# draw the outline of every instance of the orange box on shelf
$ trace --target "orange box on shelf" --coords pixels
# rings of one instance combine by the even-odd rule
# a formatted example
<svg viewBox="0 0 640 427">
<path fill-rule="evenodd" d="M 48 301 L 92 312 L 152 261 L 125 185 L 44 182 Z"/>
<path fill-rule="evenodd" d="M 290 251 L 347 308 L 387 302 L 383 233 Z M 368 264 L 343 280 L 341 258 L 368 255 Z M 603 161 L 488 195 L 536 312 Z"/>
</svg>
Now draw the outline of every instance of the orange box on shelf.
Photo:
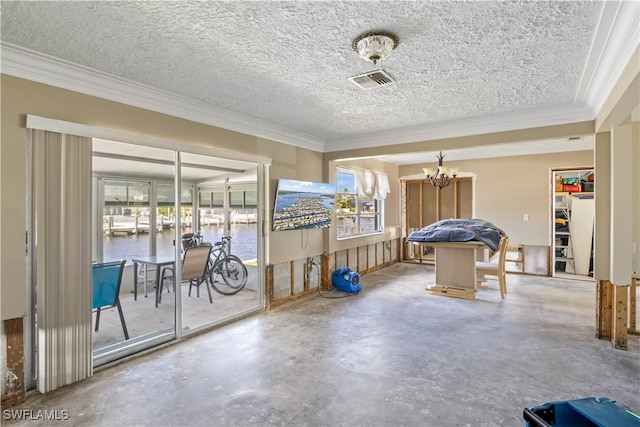
<svg viewBox="0 0 640 427">
<path fill-rule="evenodd" d="M 560 176 L 556 176 L 555 181 L 555 190 L 556 192 L 560 192 L 563 191 L 562 188 L 563 183 L 562 185 L 561 177 Z"/>
<path fill-rule="evenodd" d="M 568 184 L 563 184 L 563 192 L 581 192 L 581 184 L 574 185 Z"/>
</svg>

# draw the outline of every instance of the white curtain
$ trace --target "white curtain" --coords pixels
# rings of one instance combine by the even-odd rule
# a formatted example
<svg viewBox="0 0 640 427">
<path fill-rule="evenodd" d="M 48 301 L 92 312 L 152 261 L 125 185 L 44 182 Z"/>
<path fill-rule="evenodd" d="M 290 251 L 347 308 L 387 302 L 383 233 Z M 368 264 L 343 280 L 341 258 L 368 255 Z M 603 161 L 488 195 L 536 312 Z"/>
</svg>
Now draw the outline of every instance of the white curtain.
<svg viewBox="0 0 640 427">
<path fill-rule="evenodd" d="M 377 182 L 375 198 L 378 199 L 384 200 L 390 192 L 390 186 L 387 174 L 378 173 L 376 176 Z"/>
<path fill-rule="evenodd" d="M 91 194 L 92 145 L 91 139 L 45 131 L 30 130 L 33 152 L 32 170 L 34 186 L 36 262 L 38 372 L 37 385 L 38 391 L 45 393 L 88 377 L 92 375 L 91 308 Z"/>
<path fill-rule="evenodd" d="M 388 178 L 387 174 L 374 172 L 370 170 L 360 170 L 356 169 L 355 171 L 356 184 L 358 196 L 373 199 L 385 199 L 390 190 Z"/>
</svg>

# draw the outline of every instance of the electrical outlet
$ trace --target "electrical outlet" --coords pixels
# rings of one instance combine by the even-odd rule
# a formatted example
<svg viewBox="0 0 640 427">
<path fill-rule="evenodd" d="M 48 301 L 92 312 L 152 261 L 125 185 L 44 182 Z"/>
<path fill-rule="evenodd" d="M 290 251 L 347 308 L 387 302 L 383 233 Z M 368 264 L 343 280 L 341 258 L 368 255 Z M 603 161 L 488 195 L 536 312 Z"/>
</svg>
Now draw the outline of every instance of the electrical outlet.
<svg viewBox="0 0 640 427">
<path fill-rule="evenodd" d="M 529 215 L 527 214 L 523 214 L 523 221 L 528 221 L 529 219 Z"/>
<path fill-rule="evenodd" d="M 316 265 L 314 260 L 313 259 L 309 259 L 307 263 L 307 271 L 309 271 Z"/>
</svg>

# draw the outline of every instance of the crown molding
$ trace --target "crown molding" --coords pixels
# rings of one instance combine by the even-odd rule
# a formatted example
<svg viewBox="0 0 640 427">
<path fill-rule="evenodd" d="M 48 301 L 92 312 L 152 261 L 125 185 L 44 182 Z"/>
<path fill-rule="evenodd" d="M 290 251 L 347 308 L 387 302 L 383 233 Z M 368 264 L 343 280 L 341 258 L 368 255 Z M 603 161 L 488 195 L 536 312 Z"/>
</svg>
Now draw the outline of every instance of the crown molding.
<svg viewBox="0 0 640 427">
<path fill-rule="evenodd" d="M 549 126 L 593 120 L 594 116 L 588 108 L 575 105 L 563 106 L 531 111 L 463 119 L 373 133 L 329 140 L 325 144 L 325 152 L 331 152 L 372 147 L 458 137 Z"/>
<path fill-rule="evenodd" d="M 631 1 L 605 1 L 603 7 L 597 30 L 576 96 L 574 104 L 520 113 L 504 114 L 424 125 L 414 127 L 333 139 L 325 141 L 325 152 L 331 152 L 413 142 L 465 136 L 594 120 L 640 43 L 640 3 Z"/>
<path fill-rule="evenodd" d="M 603 9 L 578 91 L 575 99 L 576 103 L 587 105 L 591 110 L 594 117 L 597 115 L 640 43 L 640 3 L 633 1 L 605 1 L 603 5 Z"/>
<path fill-rule="evenodd" d="M 2 73 L 16 77 L 65 89 L 181 118 L 200 123 L 300 147 L 314 151 L 322 152 L 324 147 L 323 139 L 298 132 L 244 115 L 236 113 L 143 85 L 86 67 L 14 45 L 2 42 L 1 46 Z"/>
<path fill-rule="evenodd" d="M 474 118 L 429 124 L 326 140 L 256 119 L 123 79 L 66 61 L 6 43 L 0 43 L 2 58 L 2 73 L 153 111 L 274 141 L 319 152 L 329 152 L 497 132 L 593 120 L 604 103 L 639 44 L 640 36 L 640 4 L 632 1 L 603 1 L 603 7 L 597 30 L 576 96 L 574 104 L 532 111 Z"/>
</svg>

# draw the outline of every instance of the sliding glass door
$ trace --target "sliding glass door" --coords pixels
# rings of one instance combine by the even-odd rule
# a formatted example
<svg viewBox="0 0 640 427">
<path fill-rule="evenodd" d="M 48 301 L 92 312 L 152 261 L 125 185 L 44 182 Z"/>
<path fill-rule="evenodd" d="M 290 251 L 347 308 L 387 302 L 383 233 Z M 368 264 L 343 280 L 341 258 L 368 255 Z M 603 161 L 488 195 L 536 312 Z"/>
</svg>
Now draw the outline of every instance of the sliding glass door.
<svg viewBox="0 0 640 427">
<path fill-rule="evenodd" d="M 264 303 L 263 277 L 258 272 L 264 248 L 259 226 L 264 206 L 263 174 L 270 159 L 201 147 L 161 143 L 162 148 L 60 133 L 67 129 L 78 130 L 77 126 L 28 116 L 27 170 L 31 171 L 27 185 L 27 250 L 29 310 L 26 315 L 25 342 L 25 378 L 28 389 L 36 388 L 43 393 L 90 376 L 93 368 L 117 359 L 260 310 Z M 181 280 L 183 261 L 182 237 L 194 233 L 202 234 L 202 242 L 231 241 L 227 254 L 237 256 L 231 264 L 244 274 L 237 276 L 229 266 L 209 269 L 199 293 L 189 293 L 189 283 Z M 201 153 L 224 154 L 220 157 L 176 151 L 177 147 Z M 223 289 L 222 283 L 235 286 L 234 292 L 217 292 L 216 287 Z M 148 144 L 148 139 L 129 134 L 130 141 Z M 71 363 L 59 364 L 54 361 L 66 360 Z M 254 161 L 237 160 L 249 157 Z"/>
<path fill-rule="evenodd" d="M 209 273 L 211 300 L 206 289 L 201 289 L 199 297 L 196 289 L 192 287 L 190 296 L 188 284 L 183 284 L 183 325 L 188 331 L 197 330 L 210 324 L 223 322 L 261 307 L 262 296 L 260 287 L 261 282 L 258 272 L 259 224 L 258 219 L 257 180 L 254 174 L 241 180 L 232 181 L 226 178 L 223 183 L 213 180 L 202 180 L 197 185 L 196 227 L 202 237 L 202 242 L 213 245 L 212 259 L 222 261 L 216 266 L 211 265 L 214 271 Z M 232 256 L 237 262 L 230 263 L 228 268 L 223 266 L 222 259 L 226 256 Z"/>
<path fill-rule="evenodd" d="M 135 145 L 103 140 L 93 140 L 94 209 L 93 236 L 95 240 L 93 259 L 93 327 L 92 343 L 94 354 L 94 365 L 99 365 L 140 350 L 175 338 L 176 307 L 168 298 L 163 306 L 157 303 L 157 293 L 160 289 L 162 275 L 174 267 L 175 255 L 173 244 L 176 233 L 174 185 L 176 170 L 173 150 L 147 149 L 144 156 L 139 156 L 141 148 Z M 108 286 L 114 287 L 119 292 L 114 300 L 98 300 Z M 109 276 L 106 272 L 112 265 L 125 261 L 121 273 Z"/>
<path fill-rule="evenodd" d="M 119 295 L 119 306 L 101 307 L 98 327 L 93 333 L 94 365 L 99 365 L 131 353 L 260 309 L 262 302 L 261 279 L 258 273 L 259 218 L 257 165 L 249 163 L 103 140 L 93 140 L 94 231 L 93 260 L 98 265 L 125 260 Z M 181 281 L 175 264 L 183 265 L 184 247 L 182 240 L 194 235 L 192 244 L 213 245 L 213 256 L 204 280 L 197 287 L 195 282 Z M 231 255 L 235 256 L 234 271 L 214 269 L 214 261 Z M 97 307 L 93 307 L 94 327 L 98 321 Z M 180 191 L 176 193 L 176 182 L 180 182 Z"/>
</svg>

